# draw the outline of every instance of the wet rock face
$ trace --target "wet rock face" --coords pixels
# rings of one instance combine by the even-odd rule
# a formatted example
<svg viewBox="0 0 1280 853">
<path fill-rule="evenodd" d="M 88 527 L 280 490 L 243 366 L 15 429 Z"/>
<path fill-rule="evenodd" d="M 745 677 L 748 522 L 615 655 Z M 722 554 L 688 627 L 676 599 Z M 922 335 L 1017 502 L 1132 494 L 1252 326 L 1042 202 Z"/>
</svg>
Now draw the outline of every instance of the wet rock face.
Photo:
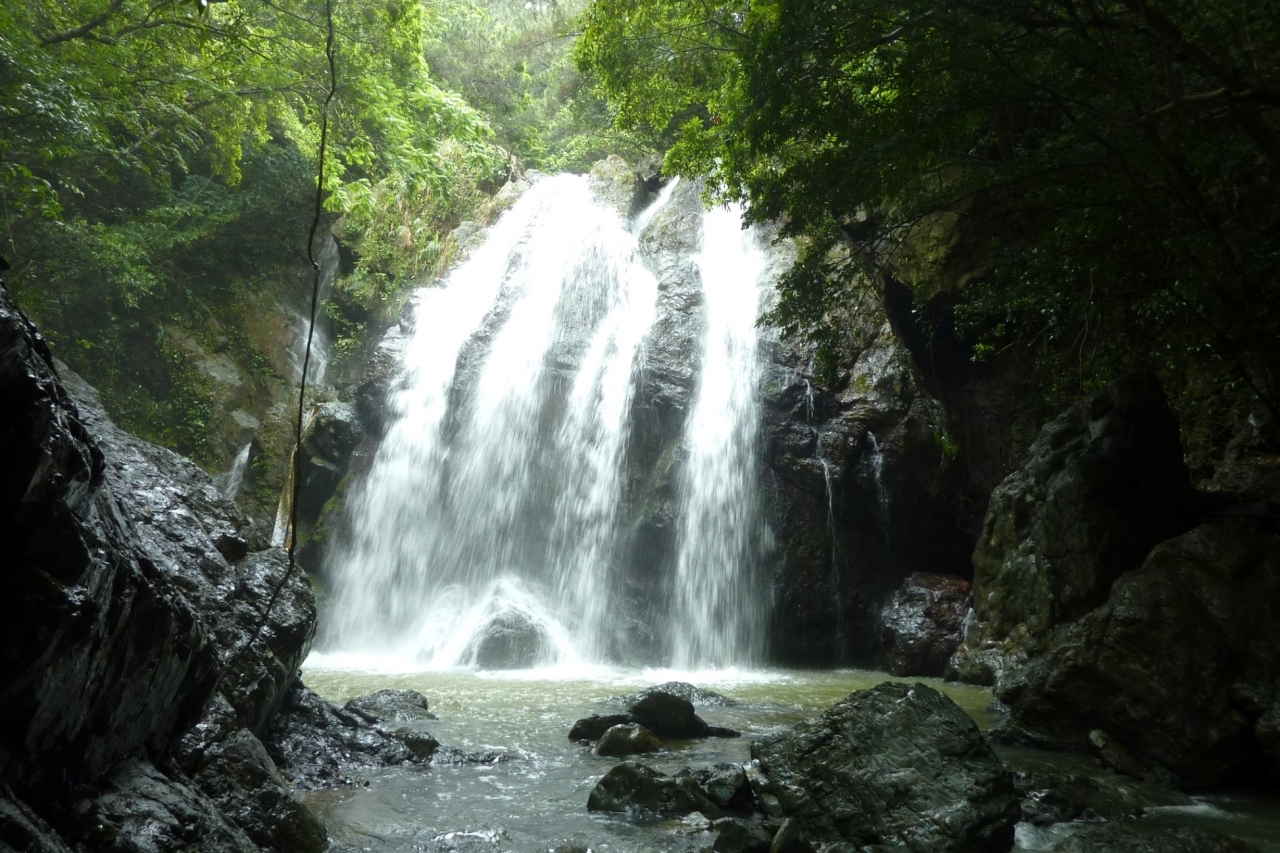
<svg viewBox="0 0 1280 853">
<path fill-rule="evenodd" d="M 893 596 L 881 615 L 884 626 L 885 655 L 889 672 L 901 676 L 943 676 L 950 658 L 963 638 L 964 622 L 970 606 L 970 584 L 958 577 L 914 572 Z"/>
<path fill-rule="evenodd" d="M 686 696 L 697 695 L 698 689 L 689 684 L 674 682 L 649 688 L 632 697 L 617 697 L 626 701 L 627 713 L 620 715 L 594 715 L 576 721 L 568 737 L 573 740 L 597 740 L 612 727 L 628 724 L 638 725 L 661 737 L 682 739 L 712 737 L 738 737 L 740 733 L 730 729 L 709 725 L 695 713 L 694 705 Z M 727 698 L 707 691 L 705 696 L 718 697 L 726 702 Z M 668 687 L 674 688 L 672 692 L 666 691 Z"/>
<path fill-rule="evenodd" d="M 329 539 L 329 531 L 322 529 L 322 518 L 327 504 L 335 495 L 348 471 L 353 452 L 364 436 L 363 426 L 354 407 L 343 403 L 329 402 L 321 405 L 312 413 L 303 433 L 300 463 L 301 479 L 298 492 L 298 560 L 309 568 L 322 566 Z"/>
<path fill-rule="evenodd" d="M 147 747 L 164 751 L 196 720 L 213 690 L 218 658 L 208 628 L 188 602 L 167 583 L 164 572 L 127 523 L 128 511 L 111 485 L 103 452 L 77 408 L 62 388 L 46 346 L 0 287 L 0 487 L 0 549 L 4 554 L 5 595 L 0 603 L 0 675 L 5 701 L 0 704 L 0 773 L 19 793 L 58 789 L 97 776 L 128 753 Z"/>
<path fill-rule="evenodd" d="M 0 290 L 0 399 L 5 414 L 0 452 L 0 545 L 7 555 L 6 596 L 0 610 L 3 637 L 0 771 L 17 796 L 0 809 L 0 837 L 19 849 L 61 851 L 64 840 L 85 849 L 121 851 L 251 851 L 263 846 L 318 853 L 326 843 L 324 829 L 288 792 L 256 738 L 309 647 L 316 619 L 311 589 L 299 573 L 290 573 L 282 551 L 264 549 L 261 535 L 192 462 L 117 430 L 103 412 L 95 391 L 51 358 L 34 332 Z"/>
<path fill-rule="evenodd" d="M 294 683 L 280 710 L 272 719 L 264 738 L 267 751 L 282 774 L 296 788 L 313 789 L 353 784 L 363 771 L 374 768 L 427 762 L 437 751 L 440 744 L 425 730 L 393 720 L 371 725 L 363 711 L 346 709 L 326 701 L 299 683 Z"/>
<path fill-rule="evenodd" d="M 702 211 L 701 182 L 691 181 L 678 185 L 666 207 L 658 213 L 640 237 L 641 250 L 659 282 L 655 321 L 641 345 L 640 370 L 630 418 L 632 429 L 628 442 L 626 499 L 622 511 L 631 533 L 622 547 L 622 564 L 632 604 L 627 610 L 636 616 L 623 630 L 656 653 L 662 639 L 652 635 L 649 621 L 644 618 L 645 606 L 665 595 L 660 574 L 654 570 L 675 558 L 678 486 L 683 457 L 681 445 L 686 420 L 692 409 L 706 320 L 699 270 L 691 258 L 699 247 Z"/>
<path fill-rule="evenodd" d="M 1248 529 L 1224 525 L 1204 525 L 1156 547 L 1141 568 L 1117 580 L 1106 603 L 1056 634 L 1047 653 L 1005 674 L 997 694 L 1011 709 L 1006 735 L 1022 740 L 1091 750 L 1101 738 L 1129 754 L 1144 768 L 1172 774 L 1190 786 L 1210 785 L 1228 778 L 1235 770 L 1257 762 L 1278 763 L 1268 725 L 1276 706 L 1280 681 L 1280 541 Z"/>
<path fill-rule="evenodd" d="M 710 801 L 692 777 L 688 776 L 680 778 L 669 776 L 647 766 L 633 762 L 624 762 L 611 769 L 593 789 L 588 798 L 588 810 L 593 811 L 670 816 L 681 816 L 697 811 L 708 817 L 721 817 L 724 813 Z"/>
<path fill-rule="evenodd" d="M 964 529 L 964 480 L 960 468 L 946 451 L 947 415 L 928 391 L 909 351 L 901 344 L 877 302 L 869 298 L 849 309 L 843 323 L 839 373 L 829 385 L 817 380 L 816 345 L 795 339 L 771 346 L 765 384 L 763 414 L 777 546 L 773 639 L 776 658 L 807 666 L 882 661 L 881 609 L 911 571 L 968 573 L 972 536 Z"/>
<path fill-rule="evenodd" d="M 383 689 L 372 694 L 351 699 L 344 707 L 348 711 L 358 714 L 370 722 L 413 722 L 438 719 L 428 708 L 428 700 L 419 692 L 412 690 Z"/>
<path fill-rule="evenodd" d="M 130 760 L 115 769 L 107 781 L 104 791 L 94 799 L 81 821 L 78 841 L 90 849 L 124 853 L 130 851 L 184 851 L 197 849 L 211 853 L 256 853 L 259 849 L 246 833 L 219 811 L 205 794 L 189 781 L 175 775 L 167 775 L 142 760 Z"/>
<path fill-rule="evenodd" d="M 1007 851 L 1013 844 L 1014 827 L 1021 814 L 1011 777 L 968 716 L 946 696 L 924 685 L 885 684 L 852 694 L 819 717 L 753 743 L 752 754 L 764 776 L 752 786 L 768 810 L 800 822 L 807 837 L 820 845 L 847 843 L 856 848 L 882 844 L 901 844 L 915 851 Z"/>
<path fill-rule="evenodd" d="M 283 549 L 248 550 L 263 545 L 260 534 L 197 466 L 172 451 L 152 445 L 118 429 L 101 410 L 95 390 L 67 371 L 63 380 L 93 437 L 103 449 L 106 461 L 104 478 L 119 503 L 122 519 L 138 534 L 141 545 L 158 576 L 190 605 L 219 647 L 220 690 L 235 711 L 238 726 L 258 732 L 276 706 L 310 648 L 315 629 L 316 612 L 312 589 L 300 570 L 290 571 Z M 270 613 L 264 613 L 265 603 L 275 598 Z"/>
<path fill-rule="evenodd" d="M 976 650 L 982 641 L 1000 641 L 1020 631 L 1027 639 L 1019 641 L 1032 653 L 1054 627 L 1078 618 L 1103 602 L 1118 576 L 1139 566 L 1154 544 L 1185 531 L 1193 518 L 1194 495 L 1183 459 L 1177 424 L 1154 376 L 1134 374 L 1115 380 L 1107 389 L 1048 423 L 1030 449 L 1026 462 L 993 492 L 973 560 L 978 638 L 968 646 Z"/>
<path fill-rule="evenodd" d="M 626 723 L 612 726 L 602 735 L 595 749 L 596 754 L 603 756 L 621 756 L 655 752 L 662 748 L 661 741 L 653 733 L 641 725 Z"/>
</svg>

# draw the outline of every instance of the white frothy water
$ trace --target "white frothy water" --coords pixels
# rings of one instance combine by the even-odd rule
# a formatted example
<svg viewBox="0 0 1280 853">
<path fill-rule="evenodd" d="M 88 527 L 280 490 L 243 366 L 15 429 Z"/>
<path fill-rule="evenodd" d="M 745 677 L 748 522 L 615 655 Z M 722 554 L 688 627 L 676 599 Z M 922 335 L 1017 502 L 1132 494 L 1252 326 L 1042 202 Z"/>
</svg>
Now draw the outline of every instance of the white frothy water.
<svg viewBox="0 0 1280 853">
<path fill-rule="evenodd" d="M 640 261 L 635 239 L 618 216 L 595 201 L 581 178 L 562 176 L 537 183 L 494 228 L 487 242 L 439 288 L 424 289 L 417 297 L 415 333 L 405 355 L 405 377 L 391 404 L 393 423 L 354 509 L 355 537 L 338 561 L 329 629 L 335 648 L 378 652 L 436 667 L 475 663 L 480 639 L 495 619 L 512 617 L 538 635 L 538 662 L 569 661 L 602 644 L 610 605 L 607 575 L 615 534 L 635 352 L 653 320 L 657 283 Z M 460 387 L 458 371 L 470 373 L 466 387 Z"/>
<path fill-rule="evenodd" d="M 370 471 L 351 502 L 351 532 L 330 557 L 332 588 L 320 646 L 323 658 L 410 669 L 529 666 L 586 671 L 627 655 L 622 582 L 616 575 L 627 533 L 619 513 L 625 501 L 627 446 L 642 343 L 655 321 L 658 284 L 641 259 L 636 237 L 671 196 L 671 185 L 631 228 L 592 196 L 584 178 L 563 176 L 538 181 L 493 228 L 484 244 L 439 287 L 425 288 L 415 296 L 414 329 L 404 354 L 404 372 L 389 401 L 388 430 Z M 742 230 L 737 211 L 721 210 L 706 214 L 701 268 L 709 325 L 699 392 L 687 428 L 679 560 L 659 611 L 675 665 L 685 669 L 755 664 L 761 649 L 762 597 L 751 590 L 760 534 L 756 489 L 756 329 L 764 254 Z"/>
<path fill-rule="evenodd" d="M 229 471 L 215 478 L 215 482 L 226 498 L 233 500 L 237 495 L 242 485 L 249 466 L 252 444 L 247 442 L 238 453 Z"/>
<path fill-rule="evenodd" d="M 683 481 L 678 555 L 674 585 L 673 658 L 677 668 L 757 663 L 763 651 L 762 619 L 766 602 L 753 571 L 758 565 L 762 531 L 757 481 L 759 414 L 756 392 L 760 369 L 756 323 L 760 315 L 761 283 L 768 259 L 752 234 L 742 229 L 740 211 L 720 207 L 704 215 L 702 250 L 695 259 L 701 274 L 708 322 L 698 394 L 686 435 L 688 454 Z"/>
</svg>

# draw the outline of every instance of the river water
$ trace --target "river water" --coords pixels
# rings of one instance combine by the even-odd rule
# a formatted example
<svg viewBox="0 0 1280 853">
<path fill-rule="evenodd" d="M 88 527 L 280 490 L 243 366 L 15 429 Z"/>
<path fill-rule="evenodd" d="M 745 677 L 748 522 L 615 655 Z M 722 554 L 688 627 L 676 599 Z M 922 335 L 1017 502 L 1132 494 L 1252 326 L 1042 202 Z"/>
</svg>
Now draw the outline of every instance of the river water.
<svg viewBox="0 0 1280 853">
<path fill-rule="evenodd" d="M 598 668 L 552 669 L 497 672 L 461 671 L 399 673 L 330 668 L 323 655 L 316 655 L 303 671 L 306 683 L 328 700 L 338 702 L 385 688 L 414 689 L 425 695 L 439 720 L 420 724 L 446 746 L 505 754 L 506 761 L 481 764 L 441 764 L 370 772 L 367 786 L 306 793 L 303 799 L 321 815 L 335 840 L 372 853 L 461 850 L 543 853 L 568 842 L 602 853 L 709 850 L 714 834 L 686 831 L 679 821 L 640 823 L 586 811 L 589 790 L 619 759 L 595 756 L 588 747 L 566 739 L 573 721 L 593 713 L 619 713 L 621 706 L 608 700 L 666 681 L 685 680 L 737 700 L 733 707 L 698 707 L 698 714 L 710 723 L 740 730 L 743 738 L 669 742 L 666 749 L 641 760 L 670 774 L 682 767 L 749 760 L 751 740 L 823 711 L 853 690 L 864 689 L 891 678 L 884 673 L 856 670 L 823 672 L 770 669 L 710 672 Z M 1249 793 L 1198 799 L 1194 806 L 1154 811 L 1148 819 L 1164 823 L 1199 826 L 1245 837 L 1268 853 L 1280 853 L 1280 805 L 1268 796 Z M 943 690 L 984 728 L 995 721 L 988 689 L 928 679 L 912 679 Z M 1021 826 L 1018 851 L 1044 850 L 1057 837 Z M 1064 767 L 1080 760 L 1063 756 Z"/>
</svg>

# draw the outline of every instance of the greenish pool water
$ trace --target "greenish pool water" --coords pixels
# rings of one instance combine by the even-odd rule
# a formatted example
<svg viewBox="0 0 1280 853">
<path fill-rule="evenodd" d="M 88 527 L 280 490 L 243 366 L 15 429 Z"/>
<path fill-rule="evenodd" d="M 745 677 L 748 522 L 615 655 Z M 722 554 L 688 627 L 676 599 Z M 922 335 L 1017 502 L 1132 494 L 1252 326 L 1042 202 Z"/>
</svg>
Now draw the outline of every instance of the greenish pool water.
<svg viewBox="0 0 1280 853">
<path fill-rule="evenodd" d="M 618 760 L 594 755 L 588 747 L 568 741 L 567 732 L 575 720 L 593 713 L 617 713 L 621 708 L 608 700 L 664 681 L 681 680 L 725 694 L 738 703 L 729 707 L 698 707 L 698 712 L 707 722 L 740 730 L 743 738 L 670 742 L 662 752 L 643 757 L 645 762 L 668 773 L 685 766 L 748 761 L 751 740 L 825 710 L 850 692 L 890 680 L 922 681 L 945 692 L 985 729 L 997 718 L 989 710 L 990 690 L 929 679 L 895 679 L 881 672 L 855 670 L 820 672 L 785 670 L 733 671 L 699 673 L 599 668 L 587 671 L 535 670 L 491 673 L 462 671 L 402 673 L 339 668 L 317 655 L 304 667 L 304 681 L 325 699 L 340 702 L 384 688 L 413 689 L 425 695 L 439 720 L 421 724 L 443 744 L 472 751 L 498 750 L 509 760 L 491 764 L 449 764 L 388 769 L 367 773 L 368 786 L 304 793 L 304 800 L 321 815 L 336 841 L 373 853 L 456 850 L 543 853 L 566 842 L 609 853 L 705 850 L 715 838 L 707 832 L 687 832 L 678 821 L 639 824 L 586 811 L 589 790 Z M 1177 825 L 1198 825 L 1246 837 L 1270 853 L 1280 853 L 1280 803 L 1257 793 L 1199 800 L 1196 806 L 1158 812 L 1151 819 Z M 1048 834 L 1020 832 L 1020 850 L 1047 849 Z"/>
</svg>

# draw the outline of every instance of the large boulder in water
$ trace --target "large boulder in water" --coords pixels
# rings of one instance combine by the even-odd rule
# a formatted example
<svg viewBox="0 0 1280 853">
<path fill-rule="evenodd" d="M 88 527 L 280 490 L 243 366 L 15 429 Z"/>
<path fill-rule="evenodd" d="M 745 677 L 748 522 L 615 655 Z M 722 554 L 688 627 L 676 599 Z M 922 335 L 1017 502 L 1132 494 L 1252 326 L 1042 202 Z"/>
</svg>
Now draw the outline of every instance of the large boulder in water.
<svg viewBox="0 0 1280 853">
<path fill-rule="evenodd" d="M 627 714 L 631 720 L 648 728 L 660 736 L 674 738 L 728 737 L 738 737 L 738 732 L 708 724 L 695 713 L 693 704 L 686 698 L 657 689 L 652 689 L 641 693 L 628 705 Z"/>
<path fill-rule="evenodd" d="M 913 573 L 893 595 L 881 614 L 884 625 L 885 656 L 888 670 L 896 676 L 942 676 L 952 655 L 962 640 L 965 620 L 970 604 L 970 584 L 959 577 L 926 573 Z"/>
<path fill-rule="evenodd" d="M 483 669 L 519 669 L 533 667 L 546 655 L 547 639 L 543 627 L 531 617 L 519 611 L 507 611 L 493 618 L 473 642 L 473 658 L 475 665 Z"/>
<path fill-rule="evenodd" d="M 885 683 L 871 689 L 853 693 L 819 717 L 754 743 L 751 752 L 764 776 L 752 786 L 774 816 L 798 819 L 810 839 L 819 844 L 850 844 L 855 850 L 877 845 L 901 846 L 918 853 L 1003 853 L 1011 848 L 1020 811 L 1012 779 L 970 718 L 945 695 L 922 684 Z"/>
<path fill-rule="evenodd" d="M 1280 541 L 1243 527 L 1206 525 L 1156 546 L 1141 568 L 1116 581 L 1107 603 L 1054 635 L 1054 646 L 1043 655 L 1006 673 L 997 694 L 1012 710 L 1005 734 L 1039 744 L 1090 749 L 1090 733 L 1099 730 L 1145 767 L 1172 773 L 1191 786 L 1221 782 L 1237 769 L 1267 759 L 1280 770 L 1280 762 L 1267 726 L 1280 701 Z"/>
<path fill-rule="evenodd" d="M 709 817 L 722 817 L 722 811 L 710 801 L 692 777 L 671 777 L 647 766 L 633 762 L 624 762 L 611 769 L 592 790 L 588 799 L 588 809 L 594 811 L 671 816 L 681 816 L 697 811 Z"/>
</svg>

